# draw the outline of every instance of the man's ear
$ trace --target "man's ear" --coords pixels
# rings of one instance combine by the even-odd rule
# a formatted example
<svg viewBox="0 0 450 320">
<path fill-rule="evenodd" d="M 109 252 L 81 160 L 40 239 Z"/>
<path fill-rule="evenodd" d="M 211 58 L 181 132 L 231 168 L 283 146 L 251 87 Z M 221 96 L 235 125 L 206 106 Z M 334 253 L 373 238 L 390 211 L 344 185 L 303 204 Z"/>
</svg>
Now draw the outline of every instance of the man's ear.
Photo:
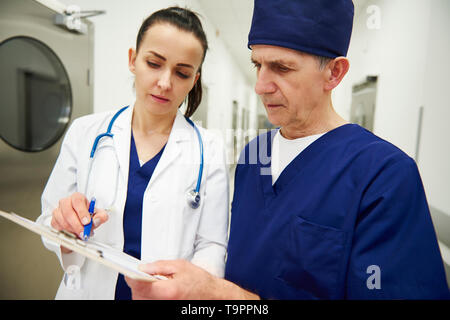
<svg viewBox="0 0 450 320">
<path fill-rule="evenodd" d="M 324 90 L 329 91 L 334 89 L 342 80 L 348 71 L 350 66 L 348 58 L 342 57 L 337 57 L 328 63 L 325 69 L 325 73 L 326 77 L 325 81 Z"/>
<path fill-rule="evenodd" d="M 135 73 L 135 67 L 136 55 L 136 51 L 132 48 L 130 48 L 128 52 L 128 57 L 129 61 L 128 63 L 129 69 L 134 75 Z"/>
</svg>

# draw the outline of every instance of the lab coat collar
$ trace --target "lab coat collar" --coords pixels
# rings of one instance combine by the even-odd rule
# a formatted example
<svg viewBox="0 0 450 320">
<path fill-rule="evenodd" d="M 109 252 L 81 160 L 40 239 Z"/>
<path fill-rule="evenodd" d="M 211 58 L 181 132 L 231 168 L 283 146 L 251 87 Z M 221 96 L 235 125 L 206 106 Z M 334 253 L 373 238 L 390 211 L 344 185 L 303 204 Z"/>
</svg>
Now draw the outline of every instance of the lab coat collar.
<svg viewBox="0 0 450 320">
<path fill-rule="evenodd" d="M 173 136 L 172 140 L 177 142 L 190 140 L 192 133 L 192 128 L 185 118 L 183 114 L 178 110 L 177 113 L 172 129 L 170 136 Z"/>
<path fill-rule="evenodd" d="M 119 162 L 120 172 L 124 181 L 126 181 L 126 185 L 128 185 L 129 158 L 130 156 L 131 130 L 131 123 L 133 111 L 133 107 L 131 104 L 115 121 L 111 131 L 114 134 L 113 139 L 115 149 L 118 162 Z"/>
<path fill-rule="evenodd" d="M 186 120 L 183 114 L 178 110 L 164 151 L 154 172 L 150 181 L 149 185 L 156 179 L 160 173 L 174 161 L 181 152 L 181 148 L 178 144 L 184 141 L 189 141 L 193 137 L 192 133 L 193 129 Z M 133 105 L 130 105 L 116 120 L 113 126 L 112 132 L 114 136 L 113 140 L 122 175 L 123 175 L 124 181 L 128 181 L 131 133 L 131 125 L 133 110 Z"/>
<path fill-rule="evenodd" d="M 192 128 L 186 120 L 183 115 L 180 111 L 178 111 L 170 134 L 166 145 L 163 153 L 153 173 L 148 186 L 146 187 L 148 188 L 159 178 L 162 172 L 173 163 L 174 160 L 179 156 L 182 151 L 180 144 L 182 142 L 189 141 L 192 137 Z"/>
</svg>

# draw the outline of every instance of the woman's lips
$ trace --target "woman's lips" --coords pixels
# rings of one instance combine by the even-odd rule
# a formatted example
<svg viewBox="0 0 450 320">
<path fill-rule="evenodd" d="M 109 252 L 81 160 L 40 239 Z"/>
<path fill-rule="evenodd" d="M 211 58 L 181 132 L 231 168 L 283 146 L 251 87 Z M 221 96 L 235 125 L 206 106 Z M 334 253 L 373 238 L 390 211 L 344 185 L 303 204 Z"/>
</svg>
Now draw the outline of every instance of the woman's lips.
<svg viewBox="0 0 450 320">
<path fill-rule="evenodd" d="M 156 95 L 150 94 L 153 100 L 159 103 L 166 103 L 170 101 L 170 100 L 164 97 Z"/>
<path fill-rule="evenodd" d="M 280 104 L 267 104 L 266 106 L 269 108 L 275 108 L 282 107 L 282 105 Z"/>
</svg>

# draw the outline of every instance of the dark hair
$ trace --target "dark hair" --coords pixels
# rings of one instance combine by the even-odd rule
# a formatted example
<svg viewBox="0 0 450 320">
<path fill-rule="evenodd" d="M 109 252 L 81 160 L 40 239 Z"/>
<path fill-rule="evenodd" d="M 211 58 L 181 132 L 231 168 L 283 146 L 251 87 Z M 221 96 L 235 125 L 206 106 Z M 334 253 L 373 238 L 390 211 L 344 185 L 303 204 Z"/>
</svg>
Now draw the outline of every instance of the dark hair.
<svg viewBox="0 0 450 320">
<path fill-rule="evenodd" d="M 157 23 L 168 23 L 180 29 L 181 30 L 193 33 L 195 37 L 199 40 L 203 48 L 203 57 L 198 71 L 200 75 L 194 86 L 188 94 L 188 102 L 185 114 L 186 117 L 190 117 L 196 110 L 201 102 L 202 96 L 201 69 L 208 47 L 207 39 L 200 20 L 195 12 L 188 9 L 175 6 L 157 11 L 152 14 L 143 22 L 137 35 L 136 48 L 136 53 L 139 50 L 141 43 L 146 31 L 153 25 Z"/>
</svg>

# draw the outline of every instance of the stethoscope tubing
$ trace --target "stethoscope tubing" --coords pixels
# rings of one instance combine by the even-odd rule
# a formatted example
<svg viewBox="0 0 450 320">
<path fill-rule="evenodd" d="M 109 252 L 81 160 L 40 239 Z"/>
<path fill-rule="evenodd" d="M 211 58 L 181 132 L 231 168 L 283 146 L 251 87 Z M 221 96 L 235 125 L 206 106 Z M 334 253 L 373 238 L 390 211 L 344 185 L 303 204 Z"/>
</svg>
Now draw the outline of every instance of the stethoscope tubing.
<svg viewBox="0 0 450 320">
<path fill-rule="evenodd" d="M 200 164 L 198 177 L 195 192 L 198 193 L 199 193 L 201 182 L 203 170 L 203 165 L 204 161 L 203 154 L 203 144 L 200 132 L 191 119 L 190 119 L 186 117 L 185 118 L 189 124 L 193 127 L 197 135 L 199 143 L 200 155 Z"/>
<path fill-rule="evenodd" d="M 200 162 L 198 176 L 195 190 L 191 191 L 190 195 L 192 199 L 187 201 L 192 208 L 198 208 L 200 201 L 200 196 L 199 194 L 200 190 L 203 171 L 204 164 L 204 160 L 203 143 L 202 138 L 200 132 L 197 127 L 191 119 L 185 117 L 186 121 L 192 126 L 198 138 L 200 155 Z M 107 137 L 113 138 L 114 134 L 110 132 L 114 123 L 121 113 L 130 106 L 125 106 L 115 113 L 111 120 L 109 124 L 106 132 L 98 135 L 95 139 L 90 153 L 90 159 L 88 177 L 88 182 L 90 175 L 91 171 L 95 153 L 97 149 L 99 142 L 102 138 Z"/>
<path fill-rule="evenodd" d="M 113 134 L 111 133 L 112 127 L 115 121 L 118 117 L 124 110 L 128 108 L 128 106 L 126 106 L 122 108 L 114 115 L 109 124 L 106 132 L 97 136 L 93 144 L 93 146 L 91 150 L 90 156 L 91 160 L 93 158 L 99 142 L 101 138 L 105 137 L 106 136 L 113 138 Z"/>
</svg>

